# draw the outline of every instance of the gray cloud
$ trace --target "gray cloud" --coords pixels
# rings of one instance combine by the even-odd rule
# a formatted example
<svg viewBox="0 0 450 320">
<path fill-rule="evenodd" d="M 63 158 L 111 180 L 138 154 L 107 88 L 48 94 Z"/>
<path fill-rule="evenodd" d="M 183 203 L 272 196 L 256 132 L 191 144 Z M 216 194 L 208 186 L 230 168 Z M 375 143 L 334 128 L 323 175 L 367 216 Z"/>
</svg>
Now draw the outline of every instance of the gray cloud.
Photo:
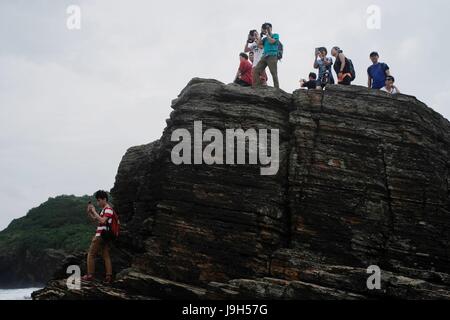
<svg viewBox="0 0 450 320">
<path fill-rule="evenodd" d="M 450 114 L 446 106 L 449 100 L 450 85 L 446 53 L 449 48 L 446 32 L 449 26 L 446 16 L 450 8 L 447 1 L 376 1 L 382 10 L 382 29 L 378 31 L 366 29 L 366 10 L 372 1 L 322 1 L 313 3 L 309 1 L 257 2 L 223 1 L 219 4 L 211 1 L 117 1 L 95 0 L 49 1 L 10 1 L 0 3 L 0 92 L 0 200 L 2 207 L 0 214 L 0 229 L 49 197 L 61 194 L 84 194 L 112 187 L 120 159 L 128 147 L 149 142 L 160 137 L 170 110 L 170 102 L 193 76 L 216 78 L 224 82 L 231 82 L 238 64 L 237 55 L 243 48 L 248 30 L 259 27 L 266 20 L 272 22 L 285 45 L 285 57 L 280 66 L 281 87 L 289 92 L 297 88 L 299 79 L 312 71 L 313 51 L 316 46 L 341 46 L 357 66 L 357 84 L 365 85 L 369 51 L 377 50 L 390 66 L 402 91 L 414 95 L 448 118 Z M 82 10 L 82 30 L 67 31 L 65 8 L 70 4 L 79 4 Z"/>
</svg>

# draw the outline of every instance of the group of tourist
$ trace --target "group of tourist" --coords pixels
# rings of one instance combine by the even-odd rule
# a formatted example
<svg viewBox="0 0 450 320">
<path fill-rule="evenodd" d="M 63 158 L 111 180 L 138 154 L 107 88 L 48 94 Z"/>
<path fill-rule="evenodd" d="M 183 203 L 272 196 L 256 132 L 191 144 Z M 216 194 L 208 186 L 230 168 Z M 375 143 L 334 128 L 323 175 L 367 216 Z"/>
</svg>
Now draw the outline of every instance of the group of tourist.
<svg viewBox="0 0 450 320">
<path fill-rule="evenodd" d="M 250 31 L 245 45 L 244 52 L 240 53 L 240 64 L 236 75 L 235 82 L 236 83 L 243 86 L 252 86 L 256 87 L 264 85 L 267 85 L 268 78 L 265 70 L 268 67 L 272 77 L 275 88 L 279 88 L 278 73 L 277 69 L 278 61 L 282 58 L 283 48 L 278 34 L 272 32 L 272 25 L 269 23 L 264 23 L 261 28 L 261 32 L 259 34 L 257 30 L 252 30 Z"/>
<path fill-rule="evenodd" d="M 323 47 L 316 49 L 313 68 L 318 69 L 318 75 L 312 71 L 309 75 L 309 80 L 301 79 L 300 84 L 301 88 L 314 89 L 323 89 L 328 84 L 333 84 L 335 83 L 332 72 L 333 61 L 332 57 L 327 57 L 327 49 Z M 387 64 L 379 61 L 379 54 L 376 52 L 371 52 L 370 57 L 372 64 L 367 70 L 368 78 L 368 88 L 380 90 L 393 94 L 399 94 L 400 92 L 398 88 L 394 85 L 395 79 L 390 73 L 390 69 Z M 355 71 L 352 62 L 345 56 L 340 48 L 334 47 L 332 50 L 332 56 L 336 58 L 336 62 L 334 62 L 334 69 L 338 77 L 338 84 L 346 85 L 350 85 L 355 78 Z"/>
<path fill-rule="evenodd" d="M 257 30 L 251 30 L 248 35 L 244 50 L 240 55 L 240 64 L 234 81 L 237 85 L 258 87 L 267 85 L 268 77 L 265 70 L 268 67 L 272 77 L 275 88 L 279 88 L 278 71 L 277 69 L 278 61 L 282 59 L 283 53 L 283 46 L 280 40 L 279 34 L 273 32 L 271 23 L 263 23 L 260 34 Z M 323 90 L 328 84 L 336 84 L 332 69 L 336 74 L 337 84 L 342 85 L 350 85 L 356 79 L 356 73 L 352 60 L 347 57 L 339 47 L 333 47 L 331 51 L 331 56 L 328 56 L 328 50 L 324 47 L 320 47 L 315 49 L 315 54 L 313 67 L 318 70 L 318 74 L 311 72 L 308 80 L 302 79 L 299 84 L 302 88 Z M 399 89 L 394 85 L 395 81 L 394 77 L 390 73 L 389 66 L 385 63 L 379 62 L 379 54 L 376 52 L 371 52 L 370 57 L 372 64 L 367 70 L 368 76 L 368 88 L 380 90 L 393 94 L 400 93 Z"/>
</svg>

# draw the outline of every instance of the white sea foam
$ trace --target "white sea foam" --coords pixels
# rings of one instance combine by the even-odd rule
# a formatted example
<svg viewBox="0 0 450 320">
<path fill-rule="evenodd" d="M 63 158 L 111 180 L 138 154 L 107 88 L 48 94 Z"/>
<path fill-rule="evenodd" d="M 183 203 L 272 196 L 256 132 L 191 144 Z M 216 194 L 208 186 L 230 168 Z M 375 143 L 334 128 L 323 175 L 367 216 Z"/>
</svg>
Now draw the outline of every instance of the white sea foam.
<svg viewBox="0 0 450 320">
<path fill-rule="evenodd" d="M 31 300 L 31 293 L 35 291 L 41 289 L 39 288 L 26 288 L 22 289 L 0 289 L 0 300 Z"/>
</svg>

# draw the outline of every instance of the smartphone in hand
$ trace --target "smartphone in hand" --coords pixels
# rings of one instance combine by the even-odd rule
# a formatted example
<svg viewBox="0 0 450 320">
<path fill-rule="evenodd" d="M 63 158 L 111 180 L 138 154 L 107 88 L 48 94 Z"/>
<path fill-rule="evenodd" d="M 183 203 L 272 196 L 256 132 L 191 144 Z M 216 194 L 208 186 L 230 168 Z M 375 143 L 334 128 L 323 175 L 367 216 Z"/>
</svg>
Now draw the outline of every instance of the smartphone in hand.
<svg viewBox="0 0 450 320">
<path fill-rule="evenodd" d="M 86 210 L 89 215 L 91 211 L 92 210 L 90 210 L 92 206 L 92 202 L 90 201 L 89 200 L 88 205 Z"/>
</svg>

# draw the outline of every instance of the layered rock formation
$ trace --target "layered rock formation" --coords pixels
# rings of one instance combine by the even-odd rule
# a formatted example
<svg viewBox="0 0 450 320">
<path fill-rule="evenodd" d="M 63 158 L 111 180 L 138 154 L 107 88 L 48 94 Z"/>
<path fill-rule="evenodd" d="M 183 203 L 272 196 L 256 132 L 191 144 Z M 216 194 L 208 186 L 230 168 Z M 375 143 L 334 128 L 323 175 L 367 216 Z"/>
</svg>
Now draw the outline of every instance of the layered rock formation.
<svg viewBox="0 0 450 320">
<path fill-rule="evenodd" d="M 203 299 L 366 299 L 379 298 L 450 299 L 449 204 L 449 171 L 450 125 L 448 121 L 413 97 L 402 95 L 394 96 L 360 87 L 329 86 L 326 91 L 297 91 L 292 94 L 270 88 L 256 90 L 223 84 L 214 80 L 193 79 L 172 104 L 173 111 L 161 139 L 151 144 L 129 149 L 121 162 L 112 192 L 124 226 L 124 233 L 117 245 L 123 268 L 118 275 L 118 280 L 111 288 L 96 283 L 76 292 L 67 290 L 63 280 L 51 281 L 46 289 L 34 294 L 35 299 L 89 299 L 98 298 L 169 299 L 176 298 Z M 174 165 L 171 160 L 171 152 L 176 142 L 171 141 L 172 131 L 186 127 L 192 134 L 194 121 L 202 121 L 204 129 L 278 129 L 280 133 L 280 160 L 278 174 L 262 177 L 259 165 Z M 367 267 L 378 265 L 382 271 L 382 290 L 368 290 L 367 285 Z"/>
</svg>

